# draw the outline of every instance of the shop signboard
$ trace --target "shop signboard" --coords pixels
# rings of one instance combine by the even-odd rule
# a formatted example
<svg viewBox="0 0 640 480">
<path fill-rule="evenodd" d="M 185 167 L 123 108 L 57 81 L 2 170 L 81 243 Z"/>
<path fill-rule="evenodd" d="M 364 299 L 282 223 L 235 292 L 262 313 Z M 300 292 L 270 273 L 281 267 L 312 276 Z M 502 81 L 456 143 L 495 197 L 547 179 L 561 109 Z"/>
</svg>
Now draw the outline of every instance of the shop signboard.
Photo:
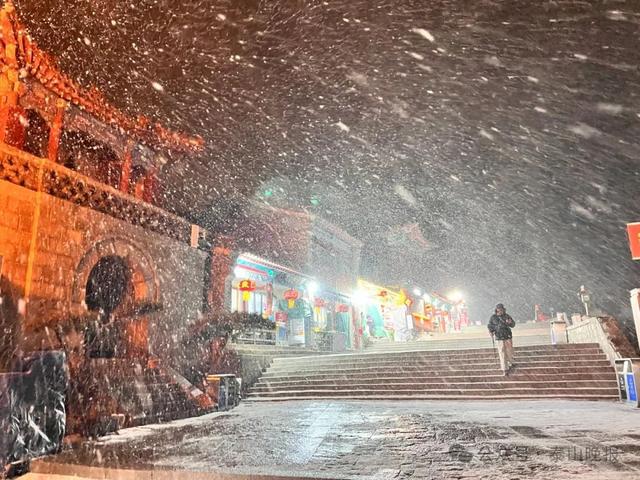
<svg viewBox="0 0 640 480">
<path fill-rule="evenodd" d="M 629 239 L 631 254 L 633 260 L 640 260 L 640 222 L 636 222 L 627 224 L 627 231 Z"/>
<path fill-rule="evenodd" d="M 244 279 L 246 280 L 241 280 L 239 283 L 239 289 L 242 291 L 251 291 L 255 290 L 256 286 L 255 282 L 256 281 Z"/>
</svg>

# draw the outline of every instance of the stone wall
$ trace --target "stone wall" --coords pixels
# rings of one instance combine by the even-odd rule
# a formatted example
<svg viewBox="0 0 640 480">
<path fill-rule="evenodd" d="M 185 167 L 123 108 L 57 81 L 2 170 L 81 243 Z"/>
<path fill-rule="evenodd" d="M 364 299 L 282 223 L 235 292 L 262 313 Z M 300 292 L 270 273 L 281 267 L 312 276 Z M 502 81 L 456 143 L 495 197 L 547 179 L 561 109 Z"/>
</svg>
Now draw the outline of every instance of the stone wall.
<svg viewBox="0 0 640 480">
<path fill-rule="evenodd" d="M 24 329 L 27 334 L 83 309 L 86 281 L 90 271 L 101 256 L 114 254 L 124 257 L 132 265 L 137 300 L 162 303 L 163 310 L 149 317 L 149 337 L 151 352 L 166 358 L 178 354 L 173 348 L 186 327 L 197 319 L 203 305 L 203 284 L 206 253 L 184 242 L 89 208 L 6 181 L 0 180 L 0 254 L 3 258 L 2 276 L 19 291 L 24 292 L 32 240 L 35 240 L 32 256 L 32 279 Z M 35 214 L 38 194 L 40 198 L 39 215 Z M 37 228 L 33 228 L 37 216 Z"/>
</svg>

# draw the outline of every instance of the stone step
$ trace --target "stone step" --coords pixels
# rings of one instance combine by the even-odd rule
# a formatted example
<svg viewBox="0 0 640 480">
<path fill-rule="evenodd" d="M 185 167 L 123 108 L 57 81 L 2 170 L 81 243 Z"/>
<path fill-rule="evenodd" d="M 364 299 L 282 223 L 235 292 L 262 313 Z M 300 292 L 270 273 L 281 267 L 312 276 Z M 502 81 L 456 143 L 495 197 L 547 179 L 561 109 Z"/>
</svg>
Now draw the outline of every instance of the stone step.
<svg viewBox="0 0 640 480">
<path fill-rule="evenodd" d="M 491 338 L 486 330 L 481 333 L 444 335 L 431 337 L 424 339 L 401 342 L 389 341 L 377 341 L 367 346 L 366 349 L 378 349 L 401 348 L 408 345 L 428 346 L 432 344 L 442 343 L 449 344 L 457 344 L 491 343 Z M 551 344 L 551 338 L 548 332 L 535 330 L 536 331 L 529 331 L 524 334 L 514 332 L 514 342 L 524 344 L 538 343 L 545 344 Z"/>
<path fill-rule="evenodd" d="M 459 375 L 444 375 L 440 374 L 424 375 L 417 375 L 406 377 L 394 375 L 395 376 L 382 377 L 375 375 L 354 375 L 350 376 L 324 375 L 316 375 L 312 377 L 301 376 L 295 377 L 284 377 L 264 378 L 257 382 L 254 386 L 269 385 L 275 386 L 295 382 L 303 382 L 307 384 L 315 384 L 364 383 L 382 383 L 386 382 L 405 383 L 448 383 L 485 382 L 494 380 L 515 381 L 527 380 L 536 381 L 546 380 L 551 381 L 589 381 L 616 381 L 616 374 L 611 370 L 603 373 L 583 373 L 551 374 L 547 373 L 539 374 L 524 374 L 515 372 L 506 377 L 501 373 L 486 375 L 471 376 L 463 372 Z"/>
<path fill-rule="evenodd" d="M 278 378 L 318 378 L 335 377 L 339 375 L 345 378 L 355 377 L 356 378 L 362 378 L 366 375 L 373 377 L 414 377 L 418 375 L 431 376 L 473 376 L 496 375 L 502 373 L 497 364 L 493 364 L 486 368 L 476 369 L 477 365 L 472 369 L 448 369 L 430 370 L 421 368 L 407 369 L 402 370 L 394 369 L 380 370 L 373 368 L 366 370 L 359 370 L 350 372 L 342 370 L 339 374 L 335 372 L 305 372 L 298 373 L 294 372 L 284 373 L 273 373 L 268 370 L 261 378 L 272 380 Z M 553 365 L 549 367 L 517 367 L 517 374 L 536 375 L 546 375 L 579 374 L 574 367 Z M 591 366 L 585 371 L 589 373 L 613 374 L 613 368 L 609 365 L 604 366 Z"/>
<path fill-rule="evenodd" d="M 423 357 L 427 358 L 441 356 L 466 356 L 495 354 L 496 348 L 485 348 L 461 350 L 430 350 L 391 352 L 378 352 L 350 353 L 319 355 L 288 357 L 274 357 L 274 361 L 291 362 L 301 362 L 306 360 L 321 361 L 329 361 L 335 359 L 373 359 L 411 357 Z M 601 349 L 595 346 L 587 345 L 579 347 L 565 348 L 549 346 L 514 347 L 514 353 L 523 355 L 563 354 L 561 355 L 588 353 L 602 353 Z"/>
<path fill-rule="evenodd" d="M 421 355 L 425 356 L 446 354 L 451 355 L 495 354 L 496 349 L 489 344 L 488 347 L 460 349 L 446 349 L 448 348 L 423 350 L 422 349 L 391 352 L 374 352 L 366 351 L 363 353 L 353 353 L 314 355 L 291 357 L 274 357 L 274 362 L 283 361 L 289 361 L 294 362 L 306 359 L 321 360 L 328 360 L 334 358 L 381 358 L 389 356 L 416 355 Z M 535 345 L 519 347 L 514 347 L 514 353 L 521 353 L 535 352 L 539 353 L 550 352 L 566 352 L 577 353 L 583 351 L 590 352 L 601 352 L 600 348 L 598 344 L 566 344 L 562 345 Z"/>
<path fill-rule="evenodd" d="M 371 372 L 388 370 L 393 369 L 397 371 L 409 372 L 418 371 L 427 368 L 443 371 L 452 370 L 463 370 L 471 366 L 475 369 L 493 369 L 498 365 L 498 361 L 495 359 L 481 362 L 474 362 L 470 366 L 469 362 L 460 361 L 452 362 L 431 362 L 422 364 L 418 363 L 410 364 L 400 362 L 377 365 L 339 365 L 340 371 L 344 373 L 351 372 Z M 583 369 L 595 367 L 607 367 L 612 368 L 608 360 L 604 359 L 602 360 L 565 360 L 561 362 L 549 361 L 542 360 L 540 361 L 515 362 L 518 368 L 548 368 L 560 366 L 564 367 L 574 367 L 574 369 Z M 267 370 L 267 375 L 273 375 L 289 373 L 293 373 L 316 372 L 324 367 L 320 365 L 315 367 L 311 365 L 304 365 L 300 366 L 290 366 L 278 368 L 271 368 Z"/>
<path fill-rule="evenodd" d="M 498 396 L 497 392 L 501 395 L 577 395 L 618 396 L 617 388 L 606 387 L 602 388 L 587 387 L 573 388 L 538 387 L 523 387 L 525 386 L 500 389 L 489 388 L 468 390 L 451 388 L 447 389 L 417 391 L 413 389 L 396 389 L 391 392 L 384 392 L 390 396 L 413 396 L 417 395 L 424 396 L 461 396 L 465 395 L 482 396 Z M 259 396 L 263 398 L 283 396 L 292 397 L 312 397 L 316 395 L 330 395 L 338 398 L 353 396 L 365 397 L 382 395 L 380 389 L 372 388 L 371 389 L 349 390 L 326 390 L 322 389 L 308 390 L 299 389 L 293 390 L 266 391 L 258 393 L 249 392 L 249 397 Z"/>
<path fill-rule="evenodd" d="M 499 361 L 495 359 L 487 359 L 482 361 L 470 362 L 457 361 L 445 362 L 408 362 L 369 364 L 320 365 L 315 368 L 311 365 L 291 366 L 268 369 L 265 375 L 281 375 L 315 373 L 374 373 L 380 371 L 413 372 L 426 371 L 440 371 L 444 372 L 452 370 L 483 370 L 499 368 Z M 582 360 L 566 360 L 558 361 L 552 360 L 524 361 L 515 358 L 515 365 L 520 368 L 529 368 L 538 367 L 542 368 L 557 367 L 573 367 L 581 371 L 590 367 L 607 367 L 612 368 L 608 360 L 604 359 Z"/>
<path fill-rule="evenodd" d="M 357 376 L 347 379 L 340 377 L 321 379 L 300 377 L 302 378 L 279 379 L 275 380 L 263 379 L 255 384 L 254 389 L 263 386 L 278 387 L 283 385 L 292 384 L 318 385 L 373 384 L 397 383 L 412 384 L 441 384 L 464 383 L 511 382 L 528 381 L 533 382 L 546 381 L 550 382 L 593 381 L 616 382 L 616 377 L 614 373 L 583 375 L 576 374 L 562 375 L 551 375 L 547 374 L 535 375 L 518 374 L 514 372 L 506 377 L 502 374 L 475 376 L 462 375 L 456 376 L 391 377 L 380 377 L 364 378 Z"/>
<path fill-rule="evenodd" d="M 257 385 L 251 388 L 250 393 L 274 392 L 294 390 L 299 391 L 334 391 L 385 390 L 411 390 L 415 392 L 437 390 L 480 390 L 484 389 L 503 390 L 513 388 L 560 388 L 564 389 L 581 388 L 616 388 L 616 383 L 611 381 L 576 380 L 572 381 L 531 381 L 527 380 L 521 381 L 502 381 L 496 380 L 494 381 L 455 383 L 424 383 L 420 382 L 410 383 L 381 382 L 377 383 L 355 383 L 345 384 L 341 383 L 309 384 L 302 382 L 294 382 L 281 384 L 277 386 L 269 385 Z"/>
<path fill-rule="evenodd" d="M 441 349 L 464 349 L 478 347 L 487 347 L 492 345 L 491 338 L 487 335 L 483 338 L 466 338 L 462 337 L 447 339 L 434 339 L 405 342 L 377 342 L 367 347 L 365 351 L 379 351 L 383 352 L 395 350 L 428 350 L 436 348 Z M 513 339 L 514 346 L 551 345 L 551 339 L 549 335 L 542 335 L 520 336 L 515 335 Z"/>
<path fill-rule="evenodd" d="M 496 352 L 487 338 L 471 342 L 481 348 L 459 349 L 460 343 L 455 348 L 441 350 L 432 348 L 451 345 L 452 341 L 433 342 L 410 342 L 397 351 L 377 351 L 354 354 L 276 358 L 261 378 L 249 391 L 249 397 L 261 401 L 272 399 L 434 399 L 455 398 L 459 399 L 550 398 L 617 399 L 617 381 L 612 366 L 597 344 L 542 345 L 533 343 L 515 348 L 516 369 L 506 378 L 499 368 Z M 423 348 L 428 343 L 431 348 Z"/>
<path fill-rule="evenodd" d="M 239 353 L 246 354 L 273 355 L 293 356 L 304 355 L 322 355 L 323 353 L 316 350 L 305 348 L 295 347 L 264 345 L 240 344 L 231 344 L 230 348 Z"/>
<path fill-rule="evenodd" d="M 487 355 L 483 354 L 470 356 L 462 355 L 458 356 L 444 355 L 424 357 L 420 356 L 406 357 L 396 357 L 390 356 L 381 359 L 345 358 L 326 360 L 320 359 L 316 360 L 308 359 L 303 362 L 273 362 L 270 367 L 272 371 L 306 369 L 304 368 L 350 368 L 375 365 L 380 367 L 393 365 L 422 366 L 447 363 L 454 364 L 488 363 L 497 361 L 498 357 L 496 353 Z M 559 362 L 572 361 L 607 361 L 607 356 L 601 353 L 565 354 L 526 355 L 520 354 L 514 355 L 514 363 L 528 363 L 534 361 Z"/>
<path fill-rule="evenodd" d="M 261 397 L 263 396 L 250 396 L 245 399 L 246 402 L 270 402 L 312 400 L 316 401 L 321 400 L 325 401 L 338 400 L 342 401 L 346 400 L 361 401 L 386 400 L 402 401 L 445 400 L 517 400 L 521 399 L 532 400 L 538 399 L 543 400 L 554 399 L 571 400 L 594 401 L 606 401 L 617 402 L 619 399 L 617 392 L 615 395 L 597 394 L 598 395 L 575 393 L 549 394 L 530 394 L 486 395 L 465 394 L 455 395 L 445 395 L 438 393 L 439 394 L 427 395 L 422 394 L 416 395 L 390 395 L 386 394 L 374 395 L 347 395 L 343 396 L 323 395 L 310 395 L 288 396 L 284 394 L 277 396 Z"/>
</svg>

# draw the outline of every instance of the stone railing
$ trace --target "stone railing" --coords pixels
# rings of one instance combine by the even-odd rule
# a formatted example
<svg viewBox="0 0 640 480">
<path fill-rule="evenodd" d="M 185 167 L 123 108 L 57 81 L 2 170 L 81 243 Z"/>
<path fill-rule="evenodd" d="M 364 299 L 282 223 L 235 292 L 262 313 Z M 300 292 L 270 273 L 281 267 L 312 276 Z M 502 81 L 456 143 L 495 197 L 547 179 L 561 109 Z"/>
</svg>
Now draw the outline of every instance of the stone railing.
<svg viewBox="0 0 640 480">
<path fill-rule="evenodd" d="M 48 160 L 33 156 L 4 144 L 0 144 L 0 179 L 36 191 L 40 188 L 42 192 L 78 205 L 95 210 L 124 221 L 186 243 L 191 243 L 192 224 L 184 219 L 143 201 Z M 207 248 L 206 232 L 200 228 L 198 242 L 199 248 Z"/>
<path fill-rule="evenodd" d="M 604 316 L 602 317 L 591 317 L 585 318 L 571 326 L 567 327 L 567 332 L 569 343 L 598 343 L 606 355 L 609 360 L 613 363 L 615 359 L 624 358 L 635 357 L 636 353 L 634 348 L 624 334 L 617 320 L 612 317 Z"/>
</svg>

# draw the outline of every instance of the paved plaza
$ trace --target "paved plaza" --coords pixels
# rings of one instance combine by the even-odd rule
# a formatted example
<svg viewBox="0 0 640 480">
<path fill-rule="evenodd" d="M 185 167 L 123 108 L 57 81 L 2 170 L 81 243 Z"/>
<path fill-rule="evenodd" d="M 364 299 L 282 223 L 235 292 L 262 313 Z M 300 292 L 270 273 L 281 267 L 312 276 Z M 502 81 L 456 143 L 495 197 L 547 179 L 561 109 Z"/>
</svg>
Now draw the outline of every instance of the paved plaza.
<svg viewBox="0 0 640 480">
<path fill-rule="evenodd" d="M 129 478 L 227 478 L 292 477 L 355 479 L 460 479 L 468 478 L 507 479 L 640 479 L 640 411 L 613 402 L 523 401 L 432 402 L 299 401 L 243 404 L 234 410 L 166 424 L 129 429 L 94 442 L 83 443 L 43 462 L 36 462 L 31 479 L 52 478 L 51 473 L 64 473 L 96 478 Z"/>
</svg>

